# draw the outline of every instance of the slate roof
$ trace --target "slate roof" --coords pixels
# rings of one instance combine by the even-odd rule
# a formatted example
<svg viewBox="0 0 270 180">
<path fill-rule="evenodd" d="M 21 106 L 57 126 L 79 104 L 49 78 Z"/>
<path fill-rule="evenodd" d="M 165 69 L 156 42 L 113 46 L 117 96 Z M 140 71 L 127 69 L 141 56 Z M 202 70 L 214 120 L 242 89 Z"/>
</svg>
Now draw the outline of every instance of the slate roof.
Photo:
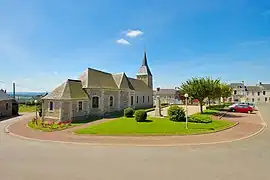
<svg viewBox="0 0 270 180">
<path fill-rule="evenodd" d="M 150 88 L 141 80 L 136 79 L 132 78 L 129 77 L 128 79 L 135 91 L 152 91 L 152 89 Z"/>
<path fill-rule="evenodd" d="M 244 84 L 242 83 L 232 83 L 228 86 L 232 87 L 236 87 L 240 86 L 244 87 Z"/>
<path fill-rule="evenodd" d="M 156 95 L 175 95 L 177 91 L 178 90 L 172 89 L 161 89 L 158 91 L 155 90 L 154 93 Z"/>
<path fill-rule="evenodd" d="M 1 89 L 0 91 L 0 101 L 10 100 L 14 99 L 11 97 L 3 91 Z"/>
<path fill-rule="evenodd" d="M 270 84 L 262 84 L 263 88 L 267 90 L 270 90 Z"/>
<path fill-rule="evenodd" d="M 261 88 L 258 86 L 246 86 L 246 88 L 248 91 L 259 92 L 261 91 Z"/>
<path fill-rule="evenodd" d="M 144 56 L 143 61 L 138 73 L 136 74 L 139 75 L 148 75 L 152 76 L 152 74 L 148 65 L 147 60 L 146 52 L 144 52 Z"/>
<path fill-rule="evenodd" d="M 50 99 L 63 100 L 78 99 L 85 100 L 83 99 L 88 99 L 88 95 L 87 94 L 82 87 L 82 84 L 80 80 L 74 80 L 68 79 L 68 80 L 56 88 L 50 93 L 46 96 L 41 99 Z"/>
</svg>

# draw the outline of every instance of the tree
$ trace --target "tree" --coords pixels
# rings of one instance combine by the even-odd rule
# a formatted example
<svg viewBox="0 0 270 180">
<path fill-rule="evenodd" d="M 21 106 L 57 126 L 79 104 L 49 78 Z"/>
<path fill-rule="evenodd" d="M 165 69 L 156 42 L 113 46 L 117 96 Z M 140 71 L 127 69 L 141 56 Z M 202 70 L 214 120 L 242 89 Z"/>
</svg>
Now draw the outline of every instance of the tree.
<svg viewBox="0 0 270 180">
<path fill-rule="evenodd" d="M 221 96 L 222 98 L 226 98 L 230 97 L 233 91 L 233 89 L 228 85 L 224 83 L 223 83 L 220 85 L 221 89 Z"/>
<path fill-rule="evenodd" d="M 220 79 L 213 80 L 212 78 L 208 77 L 206 79 L 207 87 L 207 91 L 209 104 L 210 106 L 211 100 L 213 100 L 221 97 L 221 86 Z"/>
<path fill-rule="evenodd" d="M 198 100 L 200 104 L 200 112 L 203 113 L 203 103 L 204 99 L 208 97 L 209 93 L 209 84 L 205 78 L 193 78 L 189 80 L 188 80 L 185 82 L 180 86 L 183 93 L 186 93 L 190 96 L 188 97 L 193 97 L 194 99 L 198 99 Z"/>
</svg>

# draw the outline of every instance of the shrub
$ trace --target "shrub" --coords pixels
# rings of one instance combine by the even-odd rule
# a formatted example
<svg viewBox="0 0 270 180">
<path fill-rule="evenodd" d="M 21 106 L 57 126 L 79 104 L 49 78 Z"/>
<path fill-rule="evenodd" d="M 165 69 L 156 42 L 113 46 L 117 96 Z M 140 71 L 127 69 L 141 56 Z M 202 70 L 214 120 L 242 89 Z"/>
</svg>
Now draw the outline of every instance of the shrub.
<svg viewBox="0 0 270 180">
<path fill-rule="evenodd" d="M 169 119 L 172 121 L 185 121 L 185 110 L 183 108 L 176 105 L 171 105 L 173 106 L 169 107 L 168 112 Z"/>
<path fill-rule="evenodd" d="M 135 115 L 135 120 L 138 122 L 142 122 L 146 120 L 147 118 L 147 113 L 143 110 L 137 110 L 134 115 Z"/>
<path fill-rule="evenodd" d="M 132 108 L 126 108 L 124 111 L 125 118 L 126 117 L 133 117 L 134 111 Z"/>
<path fill-rule="evenodd" d="M 210 115 L 204 114 L 194 114 L 189 117 L 189 122 L 198 123 L 211 123 L 212 121 L 212 119 Z"/>
</svg>

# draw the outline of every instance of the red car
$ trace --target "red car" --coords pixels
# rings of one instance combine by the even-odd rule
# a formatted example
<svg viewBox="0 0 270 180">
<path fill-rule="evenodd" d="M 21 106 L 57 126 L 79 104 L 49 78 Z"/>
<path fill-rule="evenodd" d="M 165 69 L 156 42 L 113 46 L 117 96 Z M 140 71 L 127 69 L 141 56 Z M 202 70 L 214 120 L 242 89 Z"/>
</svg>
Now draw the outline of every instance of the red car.
<svg viewBox="0 0 270 180">
<path fill-rule="evenodd" d="M 247 105 L 242 105 L 238 104 L 232 107 L 230 107 L 229 111 L 233 112 L 248 113 L 252 113 L 254 110 L 251 106 Z"/>
</svg>

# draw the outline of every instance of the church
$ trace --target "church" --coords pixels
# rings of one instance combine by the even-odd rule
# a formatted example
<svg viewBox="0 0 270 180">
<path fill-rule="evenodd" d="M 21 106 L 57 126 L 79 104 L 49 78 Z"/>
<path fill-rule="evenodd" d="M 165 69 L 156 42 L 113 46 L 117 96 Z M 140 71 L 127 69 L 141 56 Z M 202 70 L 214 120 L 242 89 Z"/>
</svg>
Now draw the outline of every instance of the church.
<svg viewBox="0 0 270 180">
<path fill-rule="evenodd" d="M 90 68 L 86 69 L 77 80 L 68 79 L 46 96 L 42 98 L 42 118 L 58 121 L 75 120 L 79 120 L 91 115 L 103 116 L 108 113 L 119 111 L 129 107 L 136 109 L 148 108 L 153 106 L 153 77 L 147 62 L 146 51 L 144 53 L 142 64 L 135 78 L 128 77 L 125 73 L 121 73 L 113 74 Z"/>
</svg>

